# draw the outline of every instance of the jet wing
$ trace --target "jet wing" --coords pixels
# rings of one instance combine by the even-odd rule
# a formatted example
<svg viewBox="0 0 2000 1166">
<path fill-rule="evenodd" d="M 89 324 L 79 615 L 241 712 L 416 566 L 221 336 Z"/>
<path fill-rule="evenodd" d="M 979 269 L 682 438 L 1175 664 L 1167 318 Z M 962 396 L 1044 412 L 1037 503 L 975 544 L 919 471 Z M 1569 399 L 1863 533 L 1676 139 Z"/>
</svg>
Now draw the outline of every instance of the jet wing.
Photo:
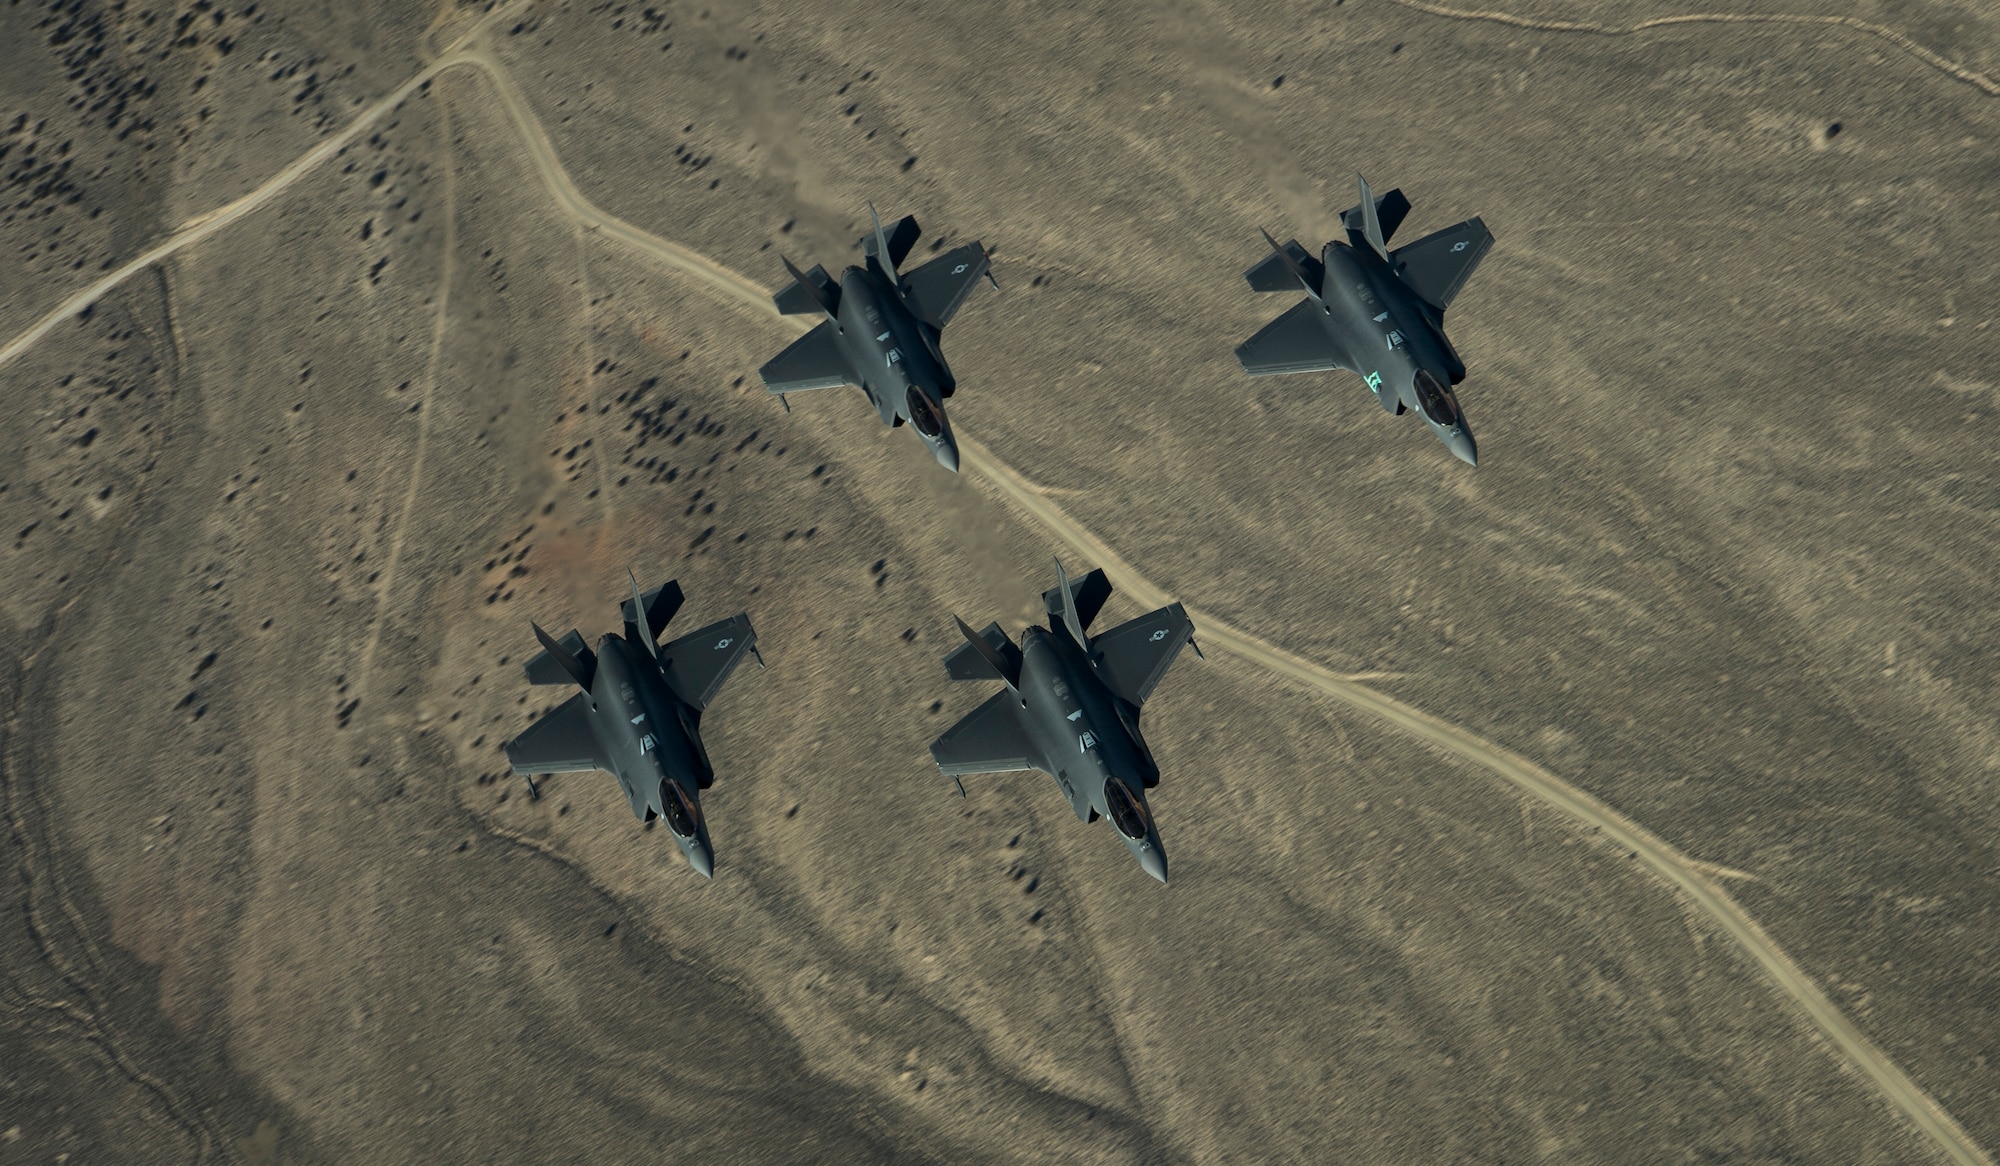
<svg viewBox="0 0 2000 1166">
<path fill-rule="evenodd" d="M 1302 301 L 1236 349 L 1236 355 L 1247 373 L 1254 376 L 1309 371 L 1322 371 L 1339 368 L 1357 371 L 1355 364 L 1335 341 L 1323 323 L 1324 313 L 1313 300 Z"/>
<path fill-rule="evenodd" d="M 662 647 L 662 655 L 667 661 L 665 670 L 668 683 L 679 696 L 697 709 L 705 709 L 714 698 L 742 657 L 754 647 L 756 635 L 747 614 L 740 614 L 687 634 Z"/>
<path fill-rule="evenodd" d="M 1093 639 L 1091 647 L 1097 658 L 1097 673 L 1115 693 L 1136 706 L 1142 704 L 1170 666 L 1180 649 L 1193 635 L 1194 627 L 1180 604 L 1176 603 L 1127 622 Z"/>
<path fill-rule="evenodd" d="M 941 255 L 904 275 L 905 298 L 916 314 L 941 330 L 955 314 L 976 281 L 987 273 L 990 261 L 981 243 L 974 242 Z"/>
<path fill-rule="evenodd" d="M 950 676 L 955 680 L 989 680 L 997 678 L 992 666 L 971 643 L 961 643 L 959 647 L 943 659 Z M 1012 664 L 1014 674 L 1018 676 L 1022 661 L 1021 649 L 1013 643 L 996 621 L 990 623 L 978 634 L 992 647 Z"/>
<path fill-rule="evenodd" d="M 1446 309 L 1492 245 L 1493 238 L 1480 218 L 1475 217 L 1427 236 L 1391 253 L 1404 283 L 1440 311 Z"/>
<path fill-rule="evenodd" d="M 1031 759 L 1035 751 L 1020 722 L 1017 697 L 1004 688 L 957 723 L 931 745 L 931 752 L 941 771 L 948 776 L 1003 772 L 1036 768 Z"/>
<path fill-rule="evenodd" d="M 515 774 L 533 775 L 598 770 L 612 772 L 609 762 L 603 758 L 591 721 L 588 695 L 579 693 L 543 717 L 520 735 L 505 744 L 504 749 Z"/>
<path fill-rule="evenodd" d="M 849 370 L 847 359 L 837 340 L 831 321 L 823 321 L 760 368 L 759 372 L 769 391 L 780 394 L 833 387 L 857 383 Z"/>
</svg>

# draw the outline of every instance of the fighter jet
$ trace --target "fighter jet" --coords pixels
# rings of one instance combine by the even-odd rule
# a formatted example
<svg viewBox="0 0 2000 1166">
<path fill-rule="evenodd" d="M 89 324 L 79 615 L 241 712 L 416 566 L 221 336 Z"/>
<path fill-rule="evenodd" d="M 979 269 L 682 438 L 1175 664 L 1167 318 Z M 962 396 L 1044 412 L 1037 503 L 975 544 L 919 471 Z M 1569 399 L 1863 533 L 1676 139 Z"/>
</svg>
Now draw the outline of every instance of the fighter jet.
<svg viewBox="0 0 2000 1166">
<path fill-rule="evenodd" d="M 967 642 L 944 659 L 953 680 L 1002 680 L 1006 686 L 931 744 L 931 752 L 942 773 L 956 780 L 963 775 L 1033 769 L 1053 776 L 1079 818 L 1088 822 L 1107 816 L 1145 872 L 1165 883 L 1168 864 L 1143 791 L 1158 785 L 1159 769 L 1139 730 L 1140 707 L 1186 643 L 1195 647 L 1192 622 L 1177 602 L 1093 637 L 1086 631 L 1113 589 L 1100 569 L 1072 583 L 1057 562 L 1058 586 L 1043 594 L 1050 627 L 1029 626 L 1017 647 L 995 621 L 977 633 L 953 616 Z"/>
<path fill-rule="evenodd" d="M 527 778 L 531 796 L 540 797 L 533 775 L 600 770 L 616 776 L 636 816 L 647 822 L 663 817 L 688 862 L 704 877 L 713 877 L 713 860 L 708 827 L 699 805 L 698 791 L 712 786 L 714 771 L 699 734 L 700 719 L 746 651 L 764 665 L 749 618 L 741 613 L 660 646 L 657 637 L 685 601 L 678 581 L 670 581 L 642 597 L 634 577 L 632 598 L 622 603 L 623 635 L 605 633 L 593 652 L 575 629 L 558 640 L 530 621 L 543 650 L 525 663 L 526 678 L 534 685 L 576 684 L 583 689 L 504 746 L 514 772 Z"/>
<path fill-rule="evenodd" d="M 843 385 L 860 386 L 885 424 L 894 427 L 909 422 L 942 465 L 956 473 L 960 458 L 942 403 L 955 392 L 955 380 L 939 348 L 940 334 L 981 275 L 992 281 L 986 251 L 976 241 L 946 253 L 905 274 L 897 270 L 921 234 L 915 217 L 904 217 L 886 234 L 871 204 L 872 235 L 861 240 L 865 265 L 846 267 L 837 285 L 819 264 L 804 273 L 780 256 L 794 282 L 773 298 L 780 314 L 822 313 L 826 319 L 759 369 L 762 380 L 789 410 L 786 394 Z"/>
<path fill-rule="evenodd" d="M 1250 376 L 1344 368 L 1361 376 L 1384 410 L 1400 415 L 1413 405 L 1432 433 L 1465 463 L 1478 464 L 1474 439 L 1451 388 L 1464 379 L 1465 367 L 1442 329 L 1443 314 L 1492 244 L 1492 237 L 1480 218 L 1472 218 L 1392 251 L 1386 243 L 1412 206 L 1399 189 L 1376 199 L 1359 174 L 1360 204 L 1342 213 L 1349 242 L 1327 242 L 1320 259 L 1314 259 L 1293 239 L 1280 246 L 1265 232 L 1274 253 L 1245 272 L 1250 286 L 1259 292 L 1305 291 L 1308 297 L 1236 349 L 1236 356 Z"/>
</svg>

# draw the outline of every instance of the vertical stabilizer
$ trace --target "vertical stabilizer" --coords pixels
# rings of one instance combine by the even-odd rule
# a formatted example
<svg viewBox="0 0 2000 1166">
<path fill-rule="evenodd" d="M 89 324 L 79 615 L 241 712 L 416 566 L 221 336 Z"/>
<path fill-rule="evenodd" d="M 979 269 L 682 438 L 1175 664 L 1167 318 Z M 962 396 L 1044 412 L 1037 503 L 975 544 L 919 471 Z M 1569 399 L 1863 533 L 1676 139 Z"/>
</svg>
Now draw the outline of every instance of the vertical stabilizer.
<svg viewBox="0 0 2000 1166">
<path fill-rule="evenodd" d="M 1058 589 L 1062 602 L 1062 612 L 1065 624 L 1074 642 L 1088 653 L 1091 643 L 1085 634 L 1072 589 L 1058 557 L 1055 561 L 1058 578 Z"/>
<path fill-rule="evenodd" d="M 625 634 L 627 639 L 641 642 L 656 662 L 659 658 L 659 649 L 646 614 L 648 610 L 635 576 L 628 567 L 628 578 L 632 591 L 632 614 L 638 618 L 628 618 L 625 622 Z"/>
<path fill-rule="evenodd" d="M 1386 262 L 1388 258 L 1388 252 L 1375 198 L 1364 177 L 1357 173 L 1360 196 L 1360 209 L 1362 213 L 1364 237 L 1369 246 Z"/>
<path fill-rule="evenodd" d="M 876 245 L 875 256 L 884 272 L 894 281 L 899 278 L 896 266 L 896 258 L 889 246 L 888 240 L 872 201 L 867 204 L 873 226 L 873 231 Z"/>
</svg>

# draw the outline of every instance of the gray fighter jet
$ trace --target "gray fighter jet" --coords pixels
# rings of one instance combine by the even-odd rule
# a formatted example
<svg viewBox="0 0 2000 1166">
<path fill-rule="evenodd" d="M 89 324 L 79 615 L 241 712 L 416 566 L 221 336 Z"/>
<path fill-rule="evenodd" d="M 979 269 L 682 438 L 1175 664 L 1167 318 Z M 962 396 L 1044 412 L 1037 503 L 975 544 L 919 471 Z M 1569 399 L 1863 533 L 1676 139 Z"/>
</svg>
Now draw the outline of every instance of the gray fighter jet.
<svg viewBox="0 0 2000 1166">
<path fill-rule="evenodd" d="M 976 241 L 946 253 L 905 274 L 897 270 L 921 234 L 915 218 L 905 216 L 886 234 L 871 204 L 872 235 L 861 240 L 865 265 L 846 267 L 837 285 L 819 265 L 803 273 L 781 256 L 794 282 L 773 298 L 781 314 L 823 313 L 825 320 L 762 367 L 759 375 L 790 411 L 785 394 L 845 385 L 860 386 L 888 426 L 912 425 L 940 463 L 956 473 L 959 454 L 942 403 L 955 392 L 955 380 L 939 348 L 940 334 L 981 275 L 992 282 L 986 251 Z"/>
<path fill-rule="evenodd" d="M 1159 769 L 1139 730 L 1140 706 L 1167 671 L 1184 642 L 1194 647 L 1193 625 L 1178 602 L 1093 637 L 1086 630 L 1113 589 L 1100 569 L 1072 583 L 1057 562 L 1058 586 L 1043 594 L 1050 627 L 1029 626 L 1017 647 L 995 621 L 977 634 L 954 617 L 967 642 L 944 659 L 953 680 L 1002 680 L 1007 685 L 930 745 L 940 771 L 956 780 L 963 775 L 1033 769 L 1053 776 L 1079 818 L 1088 822 L 1107 816 L 1146 872 L 1165 883 L 1167 862 L 1143 791 L 1158 785 Z"/>
<path fill-rule="evenodd" d="M 746 651 L 763 664 L 749 617 L 741 613 L 660 646 L 657 637 L 685 601 L 676 580 L 642 596 L 633 578 L 633 598 L 622 603 L 623 635 L 605 633 L 594 653 L 574 629 L 558 640 L 530 622 L 543 650 L 524 664 L 531 685 L 576 684 L 584 689 L 503 746 L 514 772 L 527 778 L 532 796 L 540 797 L 533 775 L 600 770 L 616 776 L 635 814 L 648 823 L 662 816 L 691 865 L 704 877 L 712 877 L 714 857 L 697 793 L 713 784 L 714 771 L 699 735 L 700 718 Z"/>
<path fill-rule="evenodd" d="M 1245 272 L 1252 289 L 1260 292 L 1305 291 L 1309 297 L 1236 349 L 1236 356 L 1250 376 L 1344 368 L 1361 376 L 1384 409 L 1398 416 L 1413 406 L 1434 435 L 1465 463 L 1478 464 L 1474 439 L 1450 387 L 1464 380 L 1465 367 L 1442 329 L 1443 314 L 1492 244 L 1492 236 L 1479 217 L 1472 218 L 1392 251 L 1386 242 L 1412 206 L 1399 189 L 1376 199 L 1359 175 L 1360 204 L 1342 213 L 1349 242 L 1327 242 L 1320 259 L 1314 259 L 1293 239 L 1280 246 L 1265 232 L 1274 253 Z"/>
</svg>

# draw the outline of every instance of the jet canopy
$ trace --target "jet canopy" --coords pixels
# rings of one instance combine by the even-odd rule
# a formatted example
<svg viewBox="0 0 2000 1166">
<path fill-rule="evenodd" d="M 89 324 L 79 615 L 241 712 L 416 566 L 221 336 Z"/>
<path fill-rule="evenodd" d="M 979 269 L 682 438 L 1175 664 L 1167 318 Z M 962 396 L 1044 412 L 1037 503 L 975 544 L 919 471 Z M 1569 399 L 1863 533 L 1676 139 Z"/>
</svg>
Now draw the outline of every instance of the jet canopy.
<svg viewBox="0 0 2000 1166">
<path fill-rule="evenodd" d="M 662 782 L 662 802 L 669 827 L 675 835 L 684 838 L 695 837 L 696 825 L 692 811 L 678 785 L 670 780 Z"/>
<path fill-rule="evenodd" d="M 1455 400 L 1450 390 L 1427 371 L 1420 369 L 1414 374 L 1414 387 L 1419 409 L 1427 419 L 1440 426 L 1449 429 L 1458 427 L 1461 419 Z"/>
<path fill-rule="evenodd" d="M 1122 835 L 1135 841 L 1145 839 L 1147 832 L 1147 824 L 1144 813 L 1130 792 L 1117 779 L 1111 779 L 1106 782 L 1105 792 L 1111 820 Z"/>
<path fill-rule="evenodd" d="M 913 385 L 907 391 L 907 402 L 912 423 L 922 436 L 932 439 L 938 438 L 943 433 L 943 418 L 940 410 L 920 387 Z"/>
</svg>

